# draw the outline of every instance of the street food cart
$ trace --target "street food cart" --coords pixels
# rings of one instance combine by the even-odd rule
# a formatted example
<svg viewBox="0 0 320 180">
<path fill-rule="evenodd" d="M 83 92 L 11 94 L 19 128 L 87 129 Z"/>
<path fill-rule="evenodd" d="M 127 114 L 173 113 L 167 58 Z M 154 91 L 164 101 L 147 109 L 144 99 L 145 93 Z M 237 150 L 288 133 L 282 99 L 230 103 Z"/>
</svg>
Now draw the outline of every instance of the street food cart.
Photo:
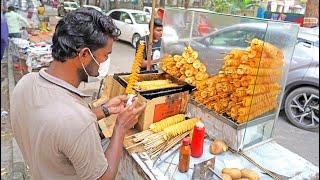
<svg viewBox="0 0 320 180">
<path fill-rule="evenodd" d="M 145 92 L 141 92 L 137 89 L 139 101 L 147 102 L 147 107 L 136 128 L 131 130 L 124 142 L 125 150 L 118 171 L 118 179 L 219 179 L 223 168 L 247 168 L 255 171 L 261 179 L 317 179 L 319 171 L 318 167 L 279 145 L 272 139 L 279 114 L 288 72 L 299 27 L 295 24 L 285 23 L 253 18 L 227 15 L 215 13 L 188 11 L 177 9 L 165 9 L 164 27 L 170 27 L 177 32 L 178 40 L 174 42 L 162 43 L 162 62 L 160 66 L 163 71 L 156 74 L 139 75 L 139 79 L 148 80 L 162 80 L 173 78 L 187 84 L 182 84 L 172 87 L 160 88 Z M 141 136 L 145 139 L 153 135 L 151 125 L 178 114 L 184 114 L 190 118 L 199 118 L 204 123 L 206 134 L 204 142 L 203 155 L 198 158 L 191 157 L 189 169 L 186 173 L 181 173 L 176 169 L 179 161 L 179 140 L 168 148 L 160 142 L 156 156 L 148 150 L 143 140 L 131 144 L 128 139 Z M 97 105 L 104 100 L 124 93 L 127 86 L 125 74 L 118 74 L 105 78 L 102 98 L 94 103 Z M 210 154 L 209 147 L 211 142 L 216 139 L 223 140 L 229 148 L 227 152 L 217 155 Z M 116 117 L 112 116 L 98 122 L 106 138 L 111 136 Z M 200 17 L 208 20 L 211 31 L 204 36 L 197 32 L 197 24 Z M 169 145 L 172 139 L 166 139 Z"/>
</svg>

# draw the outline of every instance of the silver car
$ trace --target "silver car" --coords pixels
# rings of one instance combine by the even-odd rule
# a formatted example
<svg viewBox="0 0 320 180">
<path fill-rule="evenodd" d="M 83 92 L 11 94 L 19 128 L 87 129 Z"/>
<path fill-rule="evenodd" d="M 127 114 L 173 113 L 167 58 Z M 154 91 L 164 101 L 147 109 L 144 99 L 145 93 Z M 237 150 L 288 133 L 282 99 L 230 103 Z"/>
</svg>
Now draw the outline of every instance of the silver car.
<svg viewBox="0 0 320 180">
<path fill-rule="evenodd" d="M 284 100 L 282 105 L 290 122 L 299 127 L 308 130 L 318 129 L 319 125 L 319 38 L 318 33 L 313 33 L 301 31 L 300 30 L 296 44 L 289 72 L 285 92 Z M 175 43 L 166 45 L 165 51 L 170 54 L 182 54 L 186 42 L 190 42 L 190 44 L 195 50 L 199 52 L 199 57 L 207 67 L 209 74 L 217 74 L 223 65 L 223 58 L 227 52 L 234 48 L 245 48 L 249 45 L 247 42 L 254 38 L 264 39 L 266 32 L 266 23 L 241 23 L 218 30 L 204 37 L 183 40 Z M 272 34 L 272 38 L 270 39 L 270 43 L 277 43 L 281 42 L 283 46 L 292 46 L 289 41 L 285 41 L 290 35 L 281 28 L 274 27 L 273 29 L 269 29 L 267 33 Z"/>
<path fill-rule="evenodd" d="M 283 105 L 286 114 L 290 122 L 299 127 L 307 130 L 311 130 L 318 129 L 319 125 L 319 35 L 307 33 L 300 31 L 297 41 L 288 76 L 286 87 L 284 100 Z"/>
</svg>

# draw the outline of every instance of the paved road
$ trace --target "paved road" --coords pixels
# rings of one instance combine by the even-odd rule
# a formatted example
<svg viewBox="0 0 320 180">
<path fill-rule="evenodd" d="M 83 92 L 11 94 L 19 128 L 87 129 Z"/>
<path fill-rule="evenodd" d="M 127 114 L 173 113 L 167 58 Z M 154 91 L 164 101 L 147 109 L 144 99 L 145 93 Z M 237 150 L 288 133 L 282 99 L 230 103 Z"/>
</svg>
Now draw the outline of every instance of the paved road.
<svg viewBox="0 0 320 180">
<path fill-rule="evenodd" d="M 280 144 L 293 152 L 297 153 L 298 154 L 314 164 L 314 165 L 319 166 L 319 131 L 313 132 L 308 131 L 300 129 L 292 125 L 287 119 L 284 112 L 280 113 L 280 118 L 277 122 L 275 137 L 276 141 Z"/>
</svg>

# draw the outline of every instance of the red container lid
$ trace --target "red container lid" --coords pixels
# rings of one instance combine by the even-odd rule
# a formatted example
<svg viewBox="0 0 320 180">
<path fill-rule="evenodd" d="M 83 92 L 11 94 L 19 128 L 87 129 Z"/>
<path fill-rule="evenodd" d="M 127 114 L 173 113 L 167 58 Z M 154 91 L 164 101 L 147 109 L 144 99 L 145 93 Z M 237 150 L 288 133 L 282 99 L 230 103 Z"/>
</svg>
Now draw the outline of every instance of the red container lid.
<svg viewBox="0 0 320 180">
<path fill-rule="evenodd" d="M 189 138 L 184 138 L 183 141 L 183 145 L 189 145 L 190 143 L 190 142 Z"/>
</svg>

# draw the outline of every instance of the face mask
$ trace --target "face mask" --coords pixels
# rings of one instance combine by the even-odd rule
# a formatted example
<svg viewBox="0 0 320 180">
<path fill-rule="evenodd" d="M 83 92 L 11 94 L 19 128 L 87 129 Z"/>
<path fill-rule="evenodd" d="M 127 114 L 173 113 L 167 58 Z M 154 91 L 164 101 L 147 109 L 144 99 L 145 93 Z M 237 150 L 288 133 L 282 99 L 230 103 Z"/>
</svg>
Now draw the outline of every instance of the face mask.
<svg viewBox="0 0 320 180">
<path fill-rule="evenodd" d="M 108 59 L 102 63 L 100 64 L 98 72 L 99 72 L 98 79 L 101 80 L 107 76 L 109 69 L 110 63 L 110 59 L 108 56 Z"/>
<path fill-rule="evenodd" d="M 109 58 L 104 62 L 102 63 L 98 63 L 98 62 L 95 58 L 91 52 L 90 48 L 89 51 L 89 52 L 91 56 L 95 62 L 99 67 L 98 71 L 99 75 L 98 74 L 98 79 L 101 80 L 106 76 L 108 72 L 109 66 L 110 63 Z M 88 77 L 90 76 L 86 70 L 82 62 L 81 63 L 83 68 L 85 72 Z"/>
</svg>

